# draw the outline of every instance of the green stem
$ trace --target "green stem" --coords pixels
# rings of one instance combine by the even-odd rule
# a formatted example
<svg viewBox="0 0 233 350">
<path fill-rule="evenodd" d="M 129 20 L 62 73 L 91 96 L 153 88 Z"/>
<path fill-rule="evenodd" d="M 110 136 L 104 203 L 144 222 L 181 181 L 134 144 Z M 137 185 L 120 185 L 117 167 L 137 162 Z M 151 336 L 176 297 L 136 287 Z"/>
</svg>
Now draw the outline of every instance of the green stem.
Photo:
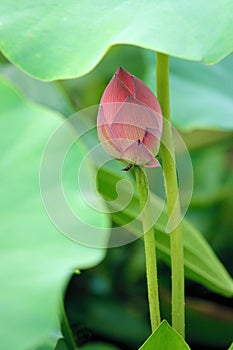
<svg viewBox="0 0 233 350">
<path fill-rule="evenodd" d="M 150 316 L 152 332 L 159 326 L 160 322 L 160 314 L 159 299 L 158 286 L 157 269 L 156 252 L 154 232 L 154 227 L 152 218 L 151 207 L 149 196 L 149 187 L 147 178 L 145 173 L 143 169 L 139 166 L 135 166 L 135 173 L 137 185 L 139 191 L 141 212 L 142 212 L 142 221 L 144 236 L 145 255 L 146 265 L 147 286 L 148 290 L 148 296 Z"/>
<path fill-rule="evenodd" d="M 174 146 L 173 142 L 172 131 L 170 120 L 170 108 L 169 85 L 169 56 L 161 53 L 157 53 L 156 58 L 156 74 L 157 96 L 160 103 L 165 120 L 163 132 L 163 143 L 161 143 L 161 152 L 166 193 L 169 219 L 172 214 L 172 222 L 179 223 L 181 219 L 179 199 L 179 193 L 177 181 Z M 171 254 L 172 284 L 172 324 L 175 330 L 178 332 L 184 337 L 184 276 L 183 253 L 183 242 L 181 225 L 180 224 L 174 228 L 170 234 Z"/>
<path fill-rule="evenodd" d="M 62 316 L 61 325 L 62 333 L 64 337 L 64 339 L 69 350 L 75 350 L 77 349 L 74 338 L 73 339 L 73 334 L 70 327 L 66 314 L 63 304 L 62 306 Z"/>
</svg>

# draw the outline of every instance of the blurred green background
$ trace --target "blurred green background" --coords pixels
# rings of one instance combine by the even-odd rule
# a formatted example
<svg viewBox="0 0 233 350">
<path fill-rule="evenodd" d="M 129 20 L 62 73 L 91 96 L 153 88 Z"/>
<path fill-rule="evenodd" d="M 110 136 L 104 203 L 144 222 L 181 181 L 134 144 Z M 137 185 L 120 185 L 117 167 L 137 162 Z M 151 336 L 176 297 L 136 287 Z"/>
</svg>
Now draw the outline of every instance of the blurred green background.
<svg viewBox="0 0 233 350">
<path fill-rule="evenodd" d="M 232 100 L 233 82 L 232 76 L 233 58 L 232 54 L 214 66 L 206 66 L 200 63 L 171 58 L 171 109 L 172 121 L 184 139 L 192 160 L 194 175 L 194 186 L 192 200 L 186 216 L 203 234 L 229 272 L 233 273 L 232 257 L 233 207 L 233 104 Z M 111 349 L 133 350 L 138 348 L 150 334 L 146 288 L 143 243 L 140 239 L 129 245 L 108 250 L 106 258 L 98 266 L 74 275 L 69 282 L 65 294 L 65 307 L 77 344 L 85 350 L 92 349 L 86 344 L 98 342 L 111 344 Z M 0 67 L 0 74 L 17 86 L 27 99 L 47 107 L 68 117 L 76 111 L 98 103 L 105 88 L 115 71 L 120 65 L 143 80 L 155 91 L 155 54 L 151 51 L 126 45 L 117 45 L 110 49 L 102 61 L 89 73 L 81 78 L 57 81 L 49 83 L 38 81 L 22 72 L 1 56 Z M 190 280 L 186 280 L 186 326 L 187 342 L 193 350 L 199 349 L 226 350 L 232 341 L 233 315 L 230 299 L 216 294 L 199 284 Z M 170 320 L 170 269 L 159 259 L 159 272 L 160 294 L 163 317 Z M 56 348 L 65 350 L 65 345 L 60 341 Z M 95 126 L 95 120 L 89 121 Z M 100 349 L 106 349 L 101 344 Z"/>
<path fill-rule="evenodd" d="M 204 235 L 228 270 L 233 273 L 232 257 L 233 207 L 233 135 L 231 127 L 226 127 L 225 121 L 233 117 L 232 93 L 233 89 L 231 71 L 233 64 L 233 55 L 214 66 L 204 66 L 203 64 L 171 59 L 171 85 L 172 119 L 185 141 L 192 159 L 194 174 L 194 190 L 187 217 Z M 80 344 L 93 340 L 110 342 L 122 349 L 136 349 L 149 334 L 148 311 L 146 300 L 143 245 L 141 241 L 137 241 L 127 246 L 109 250 L 106 259 L 96 268 L 83 272 L 78 276 L 74 276 L 67 290 L 66 305 L 69 316 Z M 187 279 L 186 284 L 186 327 L 187 341 L 192 349 L 226 349 L 232 341 L 233 317 L 230 299 L 212 293 L 204 287 Z M 119 64 L 142 79 L 155 91 L 155 82 L 154 53 L 129 46 L 116 46 L 110 50 L 101 63 L 89 74 L 76 80 L 63 82 L 73 97 L 73 103 L 80 108 L 97 103 L 106 85 Z M 169 303 L 170 299 L 170 269 L 160 261 L 159 269 L 160 294 L 162 305 L 162 316 L 170 319 Z"/>
</svg>

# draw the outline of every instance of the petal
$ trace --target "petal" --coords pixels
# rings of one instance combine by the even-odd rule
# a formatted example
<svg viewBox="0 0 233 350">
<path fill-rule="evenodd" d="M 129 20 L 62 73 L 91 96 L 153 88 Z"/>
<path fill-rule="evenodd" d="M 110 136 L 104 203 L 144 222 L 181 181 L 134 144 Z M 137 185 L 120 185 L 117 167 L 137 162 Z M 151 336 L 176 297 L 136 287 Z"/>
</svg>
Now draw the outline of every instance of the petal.
<svg viewBox="0 0 233 350">
<path fill-rule="evenodd" d="M 124 150 L 129 144 L 135 143 L 133 142 L 140 140 L 140 142 L 143 138 L 145 133 L 144 129 L 140 128 L 130 124 L 122 123 L 114 123 L 111 125 L 111 129 L 112 133 L 116 139 L 120 139 L 118 140 L 122 143 L 121 144 L 125 141 L 125 146 L 122 146 Z"/>
<path fill-rule="evenodd" d="M 127 98 L 127 101 L 132 101 L 132 103 L 123 103 L 121 107 L 117 113 L 111 125 L 111 130 L 114 138 L 118 138 L 120 143 L 118 147 L 121 150 L 123 150 L 131 144 L 133 143 L 128 141 L 136 141 L 140 140 L 148 149 L 152 154 L 156 154 L 159 147 L 160 131 L 156 129 L 156 121 L 155 112 L 149 108 L 138 103 L 133 103 L 132 98 Z"/>
<path fill-rule="evenodd" d="M 106 135 L 108 132 L 107 128 L 109 128 L 105 125 L 101 125 L 103 126 L 99 126 L 97 130 L 98 131 L 98 135 L 100 142 L 104 149 L 108 154 L 114 158 L 118 158 L 120 153 L 120 152 L 116 146 L 113 141 L 113 139 L 108 139 L 107 140 Z"/>
<path fill-rule="evenodd" d="M 121 67 L 119 67 L 116 73 L 123 84 L 128 88 L 131 93 L 132 96 L 134 96 L 134 90 L 133 75 L 132 75 Z"/>
<path fill-rule="evenodd" d="M 120 147 L 122 151 L 138 140 L 142 140 L 144 136 L 145 132 L 143 128 L 136 126 L 140 123 L 140 119 L 136 115 L 138 111 L 137 105 L 130 103 L 123 103 L 116 116 L 115 117 L 111 126 L 111 130 L 115 138 L 119 139 Z"/>
<path fill-rule="evenodd" d="M 101 99 L 100 104 L 104 109 L 105 118 L 107 123 L 111 123 L 115 117 L 115 116 L 120 108 L 122 103 L 126 100 L 128 96 L 131 96 L 131 93 L 129 89 L 122 83 L 117 74 L 116 73 L 106 88 Z"/>
<path fill-rule="evenodd" d="M 114 136 L 118 141 L 120 145 L 121 150 L 123 150 L 132 144 L 136 141 L 140 140 L 140 142 L 143 138 L 145 133 L 144 130 L 128 124 L 113 123 L 111 126 L 111 129 Z"/>
<path fill-rule="evenodd" d="M 106 123 L 108 123 L 110 126 L 113 121 L 115 117 L 122 105 L 122 102 L 114 102 L 110 103 L 107 103 L 101 104 L 102 109 L 104 114 Z"/>
<path fill-rule="evenodd" d="M 108 123 L 106 121 L 104 110 L 103 106 L 100 105 L 99 107 L 97 119 L 97 129 L 100 140 L 102 142 L 106 140 L 110 140 L 113 138 L 111 130 Z"/>
<path fill-rule="evenodd" d="M 160 130 L 156 129 L 147 128 L 143 137 L 142 142 L 149 151 L 154 155 L 156 155 L 158 152 L 160 144 L 161 132 Z"/>
<path fill-rule="evenodd" d="M 121 81 L 119 78 L 117 73 L 115 73 L 109 84 L 107 86 L 102 96 L 100 103 L 102 104 L 106 103 L 119 102 L 124 102 L 127 97 L 127 96 L 131 95 L 131 93 L 127 86 L 123 83 Z"/>
<path fill-rule="evenodd" d="M 123 151 L 120 155 L 120 159 L 122 159 L 130 163 L 141 165 L 150 164 L 154 158 L 153 156 L 141 142 L 140 144 L 137 140 L 137 142 L 135 142 Z"/>
<path fill-rule="evenodd" d="M 141 80 L 134 76 L 133 79 L 134 84 L 135 96 L 138 100 L 144 103 L 149 107 L 159 114 L 162 114 L 162 112 L 158 101 L 153 93 L 145 83 Z"/>
<path fill-rule="evenodd" d="M 99 105 L 98 113 L 97 118 L 97 127 L 101 125 L 106 123 L 106 119 L 105 118 L 103 106 Z"/>
<path fill-rule="evenodd" d="M 150 162 L 144 165 L 144 166 L 149 168 L 156 167 L 161 167 L 160 163 L 159 162 L 156 158 L 152 158 Z"/>
<path fill-rule="evenodd" d="M 97 119 L 97 129 L 98 137 L 102 145 L 106 152 L 112 156 L 113 158 L 117 158 L 118 157 L 120 152 L 117 146 L 114 142 L 114 138 L 112 134 L 112 132 L 109 126 L 105 121 L 103 110 L 101 106 L 100 106 Z"/>
<path fill-rule="evenodd" d="M 143 103 L 156 112 L 157 116 L 157 128 L 162 131 L 162 112 L 158 101 L 153 93 L 146 85 L 146 84 L 136 77 L 133 77 L 134 86 L 135 96 L 139 101 Z"/>
<path fill-rule="evenodd" d="M 99 139 L 101 143 L 108 141 L 108 144 L 106 144 L 106 148 L 112 146 L 113 149 L 114 147 L 116 151 L 120 153 L 121 152 L 131 144 L 133 143 L 132 139 L 131 141 L 125 136 L 115 136 L 115 135 L 111 128 L 111 124 L 109 124 L 105 121 L 106 117 L 105 119 L 106 106 L 112 104 L 108 104 L 104 105 L 101 105 L 98 112 L 97 123 L 97 128 Z M 112 155 L 114 151 L 110 149 L 108 153 Z"/>
<path fill-rule="evenodd" d="M 132 126 L 144 130 L 146 130 L 146 128 L 157 129 L 157 122 L 155 112 L 146 106 L 145 106 L 139 103 L 141 102 L 135 101 L 132 97 L 128 97 L 126 101 L 121 106 L 114 118 L 112 122 L 113 123 Z"/>
</svg>

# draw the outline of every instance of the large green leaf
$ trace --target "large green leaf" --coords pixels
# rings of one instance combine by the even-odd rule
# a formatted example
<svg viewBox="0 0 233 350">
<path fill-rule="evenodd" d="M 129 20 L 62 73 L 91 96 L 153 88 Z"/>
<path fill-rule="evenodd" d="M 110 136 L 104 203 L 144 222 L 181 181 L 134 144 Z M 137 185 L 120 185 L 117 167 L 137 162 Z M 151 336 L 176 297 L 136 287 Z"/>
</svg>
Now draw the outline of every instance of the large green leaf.
<svg viewBox="0 0 233 350">
<path fill-rule="evenodd" d="M 64 289 L 71 275 L 76 268 L 83 269 L 95 265 L 103 259 L 106 251 L 82 246 L 70 240 L 60 233 L 51 222 L 42 204 L 39 183 L 39 173 L 41 156 L 49 137 L 62 122 L 61 116 L 37 105 L 27 102 L 12 85 L 1 78 L 0 83 L 0 92 L 1 100 L 0 107 L 1 183 L 1 211 L 0 278 L 1 282 L 0 299 L 0 325 L 1 348 L 6 349 L 13 349 L 24 350 L 38 346 L 54 334 L 52 342 L 55 344 L 60 335 L 58 327 L 59 307 Z M 78 197 L 74 201 L 87 221 L 99 227 L 104 227 L 109 223 L 104 215 L 97 213 L 81 200 L 74 184 L 69 183 L 70 177 L 66 175 L 64 179 L 64 186 Z M 67 174 L 70 167 L 77 167 L 83 156 L 85 150 L 80 143 L 73 154 L 73 158 L 67 164 Z M 86 174 L 87 182 L 92 181 L 92 172 Z M 54 204 L 57 205 L 57 200 L 54 196 Z M 78 225 L 76 229 L 78 233 L 80 229 Z M 54 184 L 51 180 L 51 190 Z"/>
<path fill-rule="evenodd" d="M 172 58 L 170 63 L 171 89 L 171 101 L 172 121 L 176 127 L 183 131 L 189 131 L 195 129 L 215 129 L 223 131 L 228 130 L 233 130 L 233 101 L 232 97 L 233 85 L 233 81 L 231 73 L 233 64 L 233 55 L 230 55 L 225 59 L 213 66 L 205 65 L 199 62 L 186 61 L 178 59 Z M 19 86 L 20 89 L 31 99 L 60 111 L 62 114 L 69 115 L 74 112 L 71 107 L 67 97 L 76 101 L 78 105 L 78 109 L 88 105 L 94 105 L 99 102 L 101 94 L 112 75 L 120 63 L 125 68 L 143 80 L 155 91 L 155 56 L 153 52 L 128 45 L 121 45 L 111 49 L 96 68 L 88 74 L 81 78 L 60 82 L 42 82 L 33 78 L 28 76 L 11 64 L 5 64 L 0 66 L 0 74 L 2 74 Z M 212 134 L 208 132 L 208 134 L 196 138 L 196 143 L 200 144 L 208 141 Z M 192 136 L 188 135 L 188 143 L 192 142 Z"/>
<path fill-rule="evenodd" d="M 34 4 L 29 0 L 14 1 L 2 0 L 0 6 L 0 46 L 6 57 L 32 75 L 44 80 L 51 80 L 61 78 L 68 78 L 83 75 L 92 69 L 112 45 L 119 44 L 130 44 L 166 53 L 170 55 L 192 60 L 202 60 L 207 63 L 213 63 L 221 59 L 230 53 L 232 49 L 233 29 L 233 4 L 231 0 L 216 0 L 209 2 L 204 2 L 200 0 L 189 2 L 185 0 L 170 1 L 150 0 L 123 1 L 113 0 L 103 0 L 95 2 L 88 0 L 51 1 L 39 0 Z"/>
<path fill-rule="evenodd" d="M 146 341 L 140 348 L 139 350 L 152 350 L 156 349 L 163 350 L 171 349 L 182 350 L 186 350 L 190 349 L 186 342 L 183 339 L 167 322 L 165 319 L 159 326 L 156 330 Z"/>
<path fill-rule="evenodd" d="M 204 285 L 210 289 L 225 296 L 232 296 L 233 292 L 233 283 L 231 278 L 226 270 L 210 246 L 199 231 L 192 226 L 185 218 L 183 222 L 184 256 L 185 272 L 186 276 Z M 130 224 L 126 227 L 138 237 L 141 231 L 141 225 L 138 217 L 135 221 L 135 217 L 140 212 L 138 202 L 138 195 L 137 190 L 134 185 L 134 194 L 130 203 L 121 211 L 117 211 L 112 214 L 114 222 L 120 225 Z M 113 208 L 115 202 L 113 201 L 116 196 L 116 185 L 118 181 L 127 175 L 126 179 L 130 180 L 130 184 L 134 184 L 133 178 L 129 179 L 129 174 L 121 174 L 108 167 L 103 168 L 99 177 L 99 188 L 107 201 L 111 201 Z M 170 264 L 170 241 L 169 234 L 166 233 L 167 217 L 166 211 L 163 211 L 155 225 L 156 229 L 156 241 L 157 247 L 164 261 Z M 161 212 L 162 200 L 157 196 L 152 193 L 151 198 L 153 210 L 156 212 Z M 122 183 L 121 189 L 124 193 L 126 198 L 130 197 L 131 189 L 128 183 Z"/>
</svg>

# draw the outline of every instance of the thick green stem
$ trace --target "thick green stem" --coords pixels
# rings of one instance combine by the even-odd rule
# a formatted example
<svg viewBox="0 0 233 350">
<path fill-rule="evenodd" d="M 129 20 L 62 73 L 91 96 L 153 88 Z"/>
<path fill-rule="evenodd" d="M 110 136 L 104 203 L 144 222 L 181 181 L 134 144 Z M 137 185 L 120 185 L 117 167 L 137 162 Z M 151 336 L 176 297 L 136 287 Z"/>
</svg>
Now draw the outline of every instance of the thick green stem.
<svg viewBox="0 0 233 350">
<path fill-rule="evenodd" d="M 75 350 L 77 349 L 69 323 L 68 319 L 67 318 L 65 310 L 63 304 L 62 307 L 62 314 L 61 327 L 64 338 L 67 346 L 69 350 Z"/>
<path fill-rule="evenodd" d="M 149 196 L 149 187 L 146 175 L 143 169 L 139 166 L 135 166 L 135 173 L 137 185 L 139 191 L 141 212 L 142 212 L 142 220 L 144 236 L 145 255 L 146 265 L 147 286 L 148 290 L 148 296 L 151 326 L 153 332 L 159 325 L 160 323 L 160 314 L 159 299 L 158 286 L 157 269 L 156 252 L 154 232 L 154 227 L 152 217 L 151 206 Z"/>
<path fill-rule="evenodd" d="M 177 181 L 174 146 L 170 121 L 170 108 L 169 85 L 169 56 L 157 52 L 156 59 L 157 96 L 160 103 L 165 120 L 163 132 L 163 141 L 161 144 L 161 152 L 166 193 L 169 218 L 172 218 L 172 223 L 179 224 L 181 219 L 179 200 L 179 193 Z M 170 231 L 171 257 L 172 281 L 172 325 L 184 338 L 184 276 L 183 253 L 183 242 L 181 225 L 180 224 Z"/>
</svg>

